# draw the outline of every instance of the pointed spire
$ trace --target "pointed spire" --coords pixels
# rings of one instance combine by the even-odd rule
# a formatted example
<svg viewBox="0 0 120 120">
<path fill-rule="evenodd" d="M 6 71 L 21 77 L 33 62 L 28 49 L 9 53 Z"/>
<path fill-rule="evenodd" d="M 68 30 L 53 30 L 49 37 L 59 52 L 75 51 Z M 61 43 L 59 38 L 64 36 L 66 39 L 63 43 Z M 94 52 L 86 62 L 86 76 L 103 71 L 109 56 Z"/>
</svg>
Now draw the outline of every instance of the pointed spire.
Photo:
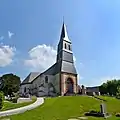
<svg viewBox="0 0 120 120">
<path fill-rule="evenodd" d="M 59 39 L 64 40 L 65 40 L 69 42 L 70 42 L 69 38 L 68 37 L 66 26 L 64 23 L 64 16 L 63 18 L 63 22 L 61 34 L 61 38 Z"/>
</svg>

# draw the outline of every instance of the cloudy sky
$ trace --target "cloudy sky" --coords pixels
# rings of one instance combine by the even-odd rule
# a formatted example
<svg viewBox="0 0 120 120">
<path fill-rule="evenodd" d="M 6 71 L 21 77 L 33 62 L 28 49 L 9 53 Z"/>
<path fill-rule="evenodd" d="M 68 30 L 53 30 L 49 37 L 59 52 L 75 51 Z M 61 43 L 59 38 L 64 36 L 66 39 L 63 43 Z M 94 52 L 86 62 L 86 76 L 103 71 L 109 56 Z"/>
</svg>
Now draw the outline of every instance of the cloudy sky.
<svg viewBox="0 0 120 120">
<path fill-rule="evenodd" d="M 22 0 L 18 1 L 14 0 L 1 0 L 0 3 L 0 75 L 7 73 L 12 73 L 16 74 L 21 77 L 21 79 L 25 78 L 31 71 L 37 71 L 42 72 L 55 62 L 56 56 L 56 47 L 58 43 L 60 35 L 60 32 L 64 15 L 64 20 L 67 27 L 69 38 L 71 39 L 73 46 L 74 57 L 75 63 L 79 77 L 79 84 L 83 84 L 89 86 L 95 85 L 99 85 L 104 82 L 108 79 L 116 78 L 120 78 L 120 6 L 120 0 L 58 0 L 42 0 Z"/>
</svg>

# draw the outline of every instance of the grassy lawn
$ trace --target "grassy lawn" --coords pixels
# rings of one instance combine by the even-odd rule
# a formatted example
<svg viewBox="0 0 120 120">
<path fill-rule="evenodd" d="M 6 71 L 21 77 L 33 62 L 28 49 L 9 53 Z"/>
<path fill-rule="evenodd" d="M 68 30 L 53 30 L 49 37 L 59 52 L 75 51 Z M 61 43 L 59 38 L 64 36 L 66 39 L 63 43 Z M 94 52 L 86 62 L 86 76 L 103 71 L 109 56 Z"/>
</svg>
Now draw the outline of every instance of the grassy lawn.
<svg viewBox="0 0 120 120">
<path fill-rule="evenodd" d="M 2 109 L 0 110 L 3 111 L 13 109 L 21 107 L 34 103 L 36 100 L 35 96 L 34 98 L 33 96 L 32 101 L 28 102 L 20 103 L 14 103 L 7 101 L 4 102 L 4 105 Z"/>
<path fill-rule="evenodd" d="M 94 110 L 98 110 L 100 109 L 99 105 L 100 106 L 101 101 L 90 97 L 84 96 L 73 96 L 75 97 L 70 96 L 68 97 L 64 97 L 48 98 L 46 99 L 44 104 L 33 110 L 25 112 L 25 113 L 17 115 L 9 116 L 10 120 L 34 120 L 68 120 L 70 118 L 76 118 L 82 116 L 84 116 L 84 112 L 89 112 L 87 111 L 94 109 Z M 104 97 L 102 98 L 107 99 L 107 103 L 106 101 L 107 107 L 107 111 L 111 113 L 111 114 L 115 114 L 116 112 L 120 112 L 120 100 L 115 99 L 115 98 L 108 97 Z M 104 120 L 104 118 L 90 117 L 88 117 L 88 120 Z M 108 118 L 108 120 L 120 120 L 120 118 L 116 118 L 115 116 Z"/>
<path fill-rule="evenodd" d="M 118 112 L 120 112 L 120 99 L 116 99 L 115 97 L 101 96 L 98 97 L 101 98 L 107 101 L 105 102 L 107 107 L 107 111 L 112 114 L 114 115 L 115 114 Z"/>
</svg>

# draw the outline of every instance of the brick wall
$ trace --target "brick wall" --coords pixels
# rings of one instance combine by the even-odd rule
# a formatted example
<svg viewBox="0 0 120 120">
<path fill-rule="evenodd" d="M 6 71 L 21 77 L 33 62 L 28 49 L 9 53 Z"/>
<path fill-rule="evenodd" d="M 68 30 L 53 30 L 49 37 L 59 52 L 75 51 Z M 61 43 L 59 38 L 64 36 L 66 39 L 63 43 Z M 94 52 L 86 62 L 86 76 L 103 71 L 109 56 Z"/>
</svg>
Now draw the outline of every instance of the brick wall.
<svg viewBox="0 0 120 120">
<path fill-rule="evenodd" d="M 76 76 L 72 74 L 70 74 L 62 73 L 61 76 L 61 93 L 63 96 L 66 92 L 66 82 L 68 78 L 71 78 L 73 81 L 74 86 L 73 84 L 74 93 L 77 93 L 78 89 L 77 91 L 77 76 Z"/>
</svg>

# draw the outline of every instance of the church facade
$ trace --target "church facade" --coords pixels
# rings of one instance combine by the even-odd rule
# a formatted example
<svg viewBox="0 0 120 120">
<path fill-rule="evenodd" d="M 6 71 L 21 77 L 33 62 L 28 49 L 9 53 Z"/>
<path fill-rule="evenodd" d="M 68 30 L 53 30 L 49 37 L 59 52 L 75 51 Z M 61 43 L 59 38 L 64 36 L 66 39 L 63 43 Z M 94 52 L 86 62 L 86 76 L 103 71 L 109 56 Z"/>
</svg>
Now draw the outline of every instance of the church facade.
<svg viewBox="0 0 120 120">
<path fill-rule="evenodd" d="M 30 95 L 43 96 L 57 96 L 61 95 L 62 96 L 68 94 L 72 94 L 77 93 L 78 90 L 77 89 L 78 84 L 77 83 L 77 73 L 76 69 L 74 65 L 72 47 L 72 43 L 68 36 L 66 28 L 66 26 L 63 22 L 61 33 L 61 34 L 57 49 L 56 63 L 49 68 L 45 71 L 43 73 L 35 72 L 31 72 L 23 81 L 20 86 L 20 95 L 22 96 L 26 96 L 30 94 Z"/>
</svg>

